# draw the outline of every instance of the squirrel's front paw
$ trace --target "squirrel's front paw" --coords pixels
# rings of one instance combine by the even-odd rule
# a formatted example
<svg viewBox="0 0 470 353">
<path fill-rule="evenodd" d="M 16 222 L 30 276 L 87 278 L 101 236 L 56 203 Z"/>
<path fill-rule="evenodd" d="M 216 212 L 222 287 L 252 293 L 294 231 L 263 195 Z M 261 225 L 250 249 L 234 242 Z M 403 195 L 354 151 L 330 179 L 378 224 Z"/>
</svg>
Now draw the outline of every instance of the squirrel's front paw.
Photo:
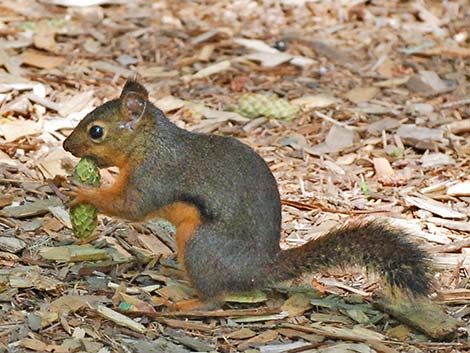
<svg viewBox="0 0 470 353">
<path fill-rule="evenodd" d="M 92 187 L 85 186 L 72 183 L 68 183 L 67 186 L 68 190 L 64 191 L 64 194 L 70 199 L 67 203 L 67 207 L 72 207 L 78 204 L 87 203 L 91 203 L 91 198 L 87 196 L 90 195 L 94 188 Z"/>
</svg>

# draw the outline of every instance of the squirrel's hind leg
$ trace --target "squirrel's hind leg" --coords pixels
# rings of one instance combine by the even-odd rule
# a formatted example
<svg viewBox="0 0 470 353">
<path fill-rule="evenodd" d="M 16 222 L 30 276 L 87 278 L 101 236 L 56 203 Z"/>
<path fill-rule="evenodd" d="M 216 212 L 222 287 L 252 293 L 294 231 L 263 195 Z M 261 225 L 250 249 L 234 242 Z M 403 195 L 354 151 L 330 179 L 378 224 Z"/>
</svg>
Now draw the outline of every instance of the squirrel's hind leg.
<svg viewBox="0 0 470 353">
<path fill-rule="evenodd" d="M 185 250 L 184 261 L 186 273 L 192 285 L 204 303 L 223 303 L 227 294 L 251 290 L 260 287 L 262 283 L 261 275 L 258 252 L 251 244 L 249 249 L 248 243 L 233 234 L 227 234 L 227 226 L 213 223 L 206 223 L 200 225 L 188 241 Z"/>
<path fill-rule="evenodd" d="M 183 254 L 183 256 L 179 255 L 178 259 L 184 262 L 185 271 L 193 287 L 196 291 L 204 309 L 213 309 L 218 306 L 219 307 L 223 306 L 227 285 L 227 279 L 230 269 L 226 267 L 219 245 L 220 241 L 215 233 L 212 233 L 211 226 L 206 224 L 201 224 L 187 240 Z"/>
</svg>

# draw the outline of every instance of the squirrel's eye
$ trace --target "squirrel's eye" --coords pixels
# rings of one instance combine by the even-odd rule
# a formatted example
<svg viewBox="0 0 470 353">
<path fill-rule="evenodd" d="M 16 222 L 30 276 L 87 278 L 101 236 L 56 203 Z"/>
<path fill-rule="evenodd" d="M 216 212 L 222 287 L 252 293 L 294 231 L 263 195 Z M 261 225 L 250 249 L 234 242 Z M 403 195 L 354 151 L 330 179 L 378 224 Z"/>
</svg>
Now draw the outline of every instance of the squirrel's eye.
<svg viewBox="0 0 470 353">
<path fill-rule="evenodd" d="M 100 126 L 96 125 L 94 125 L 90 127 L 89 132 L 90 137 L 94 140 L 98 140 L 102 138 L 104 135 L 104 128 Z"/>
</svg>

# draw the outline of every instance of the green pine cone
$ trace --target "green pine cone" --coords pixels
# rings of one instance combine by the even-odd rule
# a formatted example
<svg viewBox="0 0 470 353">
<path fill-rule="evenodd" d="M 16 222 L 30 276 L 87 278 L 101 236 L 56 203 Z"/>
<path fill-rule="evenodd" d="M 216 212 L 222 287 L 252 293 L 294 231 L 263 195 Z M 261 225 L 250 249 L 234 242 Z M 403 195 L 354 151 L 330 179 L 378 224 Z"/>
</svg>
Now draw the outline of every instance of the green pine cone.
<svg viewBox="0 0 470 353">
<path fill-rule="evenodd" d="M 97 214 L 97 210 L 95 206 L 90 204 L 79 204 L 70 208 L 69 212 L 73 231 L 75 236 L 80 239 L 85 239 L 91 236 L 93 232 L 96 228 L 98 224 Z"/>
<path fill-rule="evenodd" d="M 81 183 L 96 187 L 99 187 L 101 181 L 100 176 L 99 169 L 94 161 L 91 158 L 83 157 L 76 166 L 73 174 L 73 178 L 77 181 Z"/>
<path fill-rule="evenodd" d="M 96 207 L 90 204 L 79 204 L 70 208 L 69 212 L 73 231 L 76 237 L 81 239 L 85 239 L 91 236 L 98 224 L 97 213 L 98 213 Z M 99 187 L 101 182 L 100 177 L 99 169 L 93 160 L 85 157 L 81 159 L 75 168 L 73 175 L 75 181 L 95 187 Z"/>
<path fill-rule="evenodd" d="M 242 115 L 249 118 L 255 118 L 261 116 L 265 116 L 266 118 L 281 119 L 291 119 L 298 113 L 299 107 L 290 103 L 286 100 L 278 97 L 274 94 L 265 94 L 250 93 L 240 96 L 238 103 L 238 112 Z"/>
</svg>

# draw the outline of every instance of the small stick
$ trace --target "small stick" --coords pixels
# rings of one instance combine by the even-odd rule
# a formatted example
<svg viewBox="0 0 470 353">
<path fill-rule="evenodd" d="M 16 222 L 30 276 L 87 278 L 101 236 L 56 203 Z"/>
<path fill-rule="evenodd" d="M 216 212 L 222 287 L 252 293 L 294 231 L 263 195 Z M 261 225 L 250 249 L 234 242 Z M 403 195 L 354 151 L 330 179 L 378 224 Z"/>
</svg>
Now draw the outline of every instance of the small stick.
<svg viewBox="0 0 470 353">
<path fill-rule="evenodd" d="M 269 315 L 276 314 L 280 313 L 280 308 L 276 309 L 263 308 L 261 309 L 253 309 L 231 310 L 204 311 L 179 311 L 171 312 L 141 313 L 135 312 L 132 314 L 137 314 L 146 315 L 154 318 L 165 317 L 230 317 L 255 316 Z"/>
</svg>

